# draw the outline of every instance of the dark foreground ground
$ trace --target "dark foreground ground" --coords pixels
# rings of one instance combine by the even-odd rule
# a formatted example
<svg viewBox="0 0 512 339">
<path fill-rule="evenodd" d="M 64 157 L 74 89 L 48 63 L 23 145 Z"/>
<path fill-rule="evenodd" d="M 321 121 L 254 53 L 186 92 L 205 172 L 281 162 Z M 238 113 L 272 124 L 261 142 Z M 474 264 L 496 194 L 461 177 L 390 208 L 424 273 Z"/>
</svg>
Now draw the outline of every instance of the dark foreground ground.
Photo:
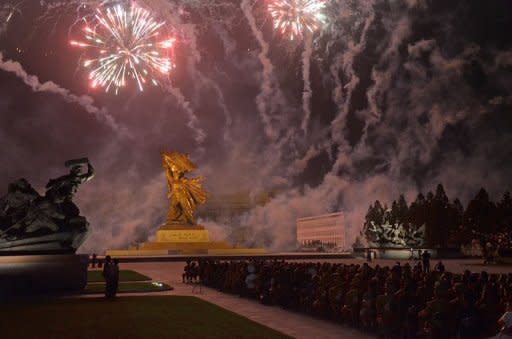
<svg viewBox="0 0 512 339">
<path fill-rule="evenodd" d="M 291 338 L 281 333 L 237 314 L 205 301 L 191 296 L 132 296 L 130 297 L 118 297 L 115 301 L 98 298 L 46 299 L 18 301 L 3 305 L 0 309 L 1 338 L 170 338 Z"/>
</svg>

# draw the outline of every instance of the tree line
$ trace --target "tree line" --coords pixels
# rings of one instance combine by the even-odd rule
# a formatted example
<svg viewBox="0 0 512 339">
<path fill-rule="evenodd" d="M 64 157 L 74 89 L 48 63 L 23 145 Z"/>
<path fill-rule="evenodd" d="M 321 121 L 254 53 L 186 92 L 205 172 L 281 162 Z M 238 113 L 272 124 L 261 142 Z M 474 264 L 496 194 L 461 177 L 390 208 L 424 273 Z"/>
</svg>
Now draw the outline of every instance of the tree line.
<svg viewBox="0 0 512 339">
<path fill-rule="evenodd" d="M 459 199 L 449 200 L 442 185 L 438 184 L 434 194 L 431 190 L 425 195 L 419 193 L 414 201 L 409 206 L 403 194 L 397 200 L 393 201 L 390 208 L 378 200 L 370 206 L 366 215 L 362 234 L 368 241 L 371 230 L 370 223 L 372 222 L 376 225 L 383 225 L 387 223 L 394 225 L 400 224 L 409 229 L 415 230 L 425 225 L 425 245 L 433 247 L 456 247 L 465 244 L 476 238 L 480 238 L 499 232 L 512 233 L 512 200 L 509 191 L 505 193 L 500 201 L 496 202 L 491 201 L 485 189 L 481 188 L 474 198 L 469 202 L 465 209 Z"/>
</svg>

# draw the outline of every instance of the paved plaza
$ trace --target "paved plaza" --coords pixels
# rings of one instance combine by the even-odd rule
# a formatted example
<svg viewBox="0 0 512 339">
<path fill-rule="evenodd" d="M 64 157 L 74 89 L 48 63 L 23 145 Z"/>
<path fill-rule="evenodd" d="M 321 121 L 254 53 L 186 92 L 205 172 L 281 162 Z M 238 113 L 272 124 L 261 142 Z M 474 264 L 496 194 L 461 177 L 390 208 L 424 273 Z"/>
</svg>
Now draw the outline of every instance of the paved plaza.
<svg viewBox="0 0 512 339">
<path fill-rule="evenodd" d="M 184 266 L 184 262 L 143 262 L 141 263 L 121 263 L 121 269 L 131 269 L 151 277 L 154 281 L 163 282 L 173 286 L 175 290 L 155 293 L 165 295 L 192 295 L 217 305 L 296 338 L 371 338 L 373 337 L 362 332 L 342 325 L 286 310 L 273 306 L 265 306 L 253 300 L 241 298 L 235 295 L 222 293 L 210 288 L 204 287 L 200 290 L 192 285 L 182 283 L 181 278 Z M 512 272 L 512 266 L 500 265 L 481 265 L 481 260 L 443 260 L 447 270 L 456 273 L 461 273 L 467 269 L 476 272 L 484 270 L 490 273 L 505 273 Z M 321 260 L 308 260 L 313 262 L 352 263 L 362 264 L 366 261 L 358 259 L 323 259 Z M 390 260 L 374 260 L 370 265 L 393 265 L 396 261 Z M 306 260 L 298 260 L 302 263 Z M 407 260 L 400 263 L 405 264 Z M 432 266 L 437 262 L 433 261 Z"/>
</svg>

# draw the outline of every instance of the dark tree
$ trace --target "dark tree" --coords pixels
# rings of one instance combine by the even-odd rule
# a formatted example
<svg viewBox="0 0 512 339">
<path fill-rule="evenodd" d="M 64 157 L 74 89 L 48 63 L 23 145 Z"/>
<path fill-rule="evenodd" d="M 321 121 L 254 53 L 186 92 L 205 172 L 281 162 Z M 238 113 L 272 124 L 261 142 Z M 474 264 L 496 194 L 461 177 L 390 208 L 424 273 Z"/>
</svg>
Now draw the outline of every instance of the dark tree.
<svg viewBox="0 0 512 339">
<path fill-rule="evenodd" d="M 375 222 L 375 223 L 379 225 L 383 223 L 384 211 L 385 211 L 379 200 L 376 200 L 375 204 L 374 205 L 374 212 L 376 217 Z"/>
<path fill-rule="evenodd" d="M 463 227 L 463 219 L 464 209 L 459 199 L 455 199 L 449 206 L 449 210 L 448 212 L 449 218 L 450 232 L 449 237 L 451 245 L 456 246 L 460 246 L 461 244 L 469 242 L 472 238 L 471 236 L 471 232 L 467 230 Z"/>
<path fill-rule="evenodd" d="M 464 211 L 462 204 L 458 198 L 457 198 L 453 201 L 452 206 L 451 206 L 454 213 L 454 220 L 455 224 L 459 225 L 462 224 Z"/>
<path fill-rule="evenodd" d="M 449 232 L 456 226 L 450 224 L 449 200 L 442 185 L 438 184 L 435 195 L 430 192 L 427 196 L 427 200 L 428 212 L 426 226 L 426 241 L 430 246 L 441 247 L 447 247 Z"/>
<path fill-rule="evenodd" d="M 367 232 L 370 225 L 373 220 L 374 222 L 374 206 L 372 205 L 371 204 L 368 208 L 368 210 L 365 217 L 365 220 L 363 228 L 363 231 L 367 236 Z"/>
<path fill-rule="evenodd" d="M 400 222 L 399 208 L 398 204 L 396 200 L 394 200 L 392 204 L 391 210 L 389 216 L 389 220 L 388 220 L 390 224 L 394 224 Z"/>
<path fill-rule="evenodd" d="M 497 229 L 496 206 L 490 201 L 488 193 L 482 187 L 473 200 L 470 201 L 464 215 L 464 225 L 467 229 L 483 235 L 494 233 Z"/>
<path fill-rule="evenodd" d="M 436 230 L 432 227 L 433 223 L 434 225 L 435 219 L 432 213 L 433 209 L 434 201 L 434 195 L 430 190 L 427 194 L 426 199 L 426 208 L 425 226 L 426 224 L 425 233 L 425 240 L 428 245 L 433 246 L 434 246 L 433 241 L 433 232 Z"/>
<path fill-rule="evenodd" d="M 497 205 L 497 212 L 498 226 L 500 231 L 511 232 L 512 230 L 512 199 L 510 194 L 511 193 L 507 191 L 504 195 L 502 199 Z"/>
<path fill-rule="evenodd" d="M 387 204 L 384 204 L 383 207 L 383 216 L 382 223 L 386 223 L 387 222 L 391 224 L 392 217 L 391 214 L 391 209 L 388 208 Z"/>
<path fill-rule="evenodd" d="M 375 241 L 374 234 L 370 230 L 371 222 L 378 226 L 382 224 L 383 220 L 384 211 L 382 206 L 378 200 L 377 200 L 374 205 L 370 205 L 367 212 L 363 229 L 363 234 L 365 238 L 369 241 Z"/>
<path fill-rule="evenodd" d="M 419 193 L 415 201 L 411 203 L 411 205 L 408 211 L 408 215 L 407 219 L 410 224 L 414 227 L 418 228 L 426 223 L 427 215 L 428 211 L 427 210 L 427 202 L 423 194 Z"/>
<path fill-rule="evenodd" d="M 407 220 L 409 208 L 406 201 L 404 196 L 403 195 L 400 195 L 397 205 L 398 203 L 398 221 L 403 224 L 407 224 L 408 222 L 408 220 Z"/>
<path fill-rule="evenodd" d="M 434 198 L 434 195 L 430 190 L 427 194 L 426 199 L 427 205 L 431 204 Z"/>
<path fill-rule="evenodd" d="M 444 187 L 441 185 L 443 184 L 438 184 L 436 189 L 436 193 L 435 194 L 434 199 L 440 203 L 445 204 L 443 205 L 448 205 L 449 201 L 449 200 L 444 190 Z"/>
</svg>

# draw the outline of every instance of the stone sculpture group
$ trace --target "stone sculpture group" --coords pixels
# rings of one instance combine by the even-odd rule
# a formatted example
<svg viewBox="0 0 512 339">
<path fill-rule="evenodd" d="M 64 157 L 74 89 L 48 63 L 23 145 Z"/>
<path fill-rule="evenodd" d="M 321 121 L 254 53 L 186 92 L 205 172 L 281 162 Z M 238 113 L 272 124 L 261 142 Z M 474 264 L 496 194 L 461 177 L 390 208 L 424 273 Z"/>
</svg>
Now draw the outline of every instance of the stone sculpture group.
<svg viewBox="0 0 512 339">
<path fill-rule="evenodd" d="M 410 225 L 407 227 L 400 223 L 391 224 L 387 221 L 380 225 L 378 225 L 373 221 L 371 221 L 366 231 L 367 240 L 371 246 L 378 247 L 405 247 L 403 248 L 415 247 L 424 245 L 424 237 L 425 227 L 424 225 L 418 228 L 414 228 Z"/>
<path fill-rule="evenodd" d="M 9 253 L 17 252 L 38 253 L 74 253 L 86 238 L 88 227 L 88 223 L 85 217 L 81 216 L 78 208 L 72 200 L 79 186 L 93 177 L 94 169 L 87 158 L 83 158 L 66 161 L 65 166 L 69 168 L 69 173 L 49 181 L 44 195 L 40 195 L 30 184 L 26 179 L 20 179 L 8 185 L 8 193 L 0 198 L 0 252 Z"/>
</svg>

